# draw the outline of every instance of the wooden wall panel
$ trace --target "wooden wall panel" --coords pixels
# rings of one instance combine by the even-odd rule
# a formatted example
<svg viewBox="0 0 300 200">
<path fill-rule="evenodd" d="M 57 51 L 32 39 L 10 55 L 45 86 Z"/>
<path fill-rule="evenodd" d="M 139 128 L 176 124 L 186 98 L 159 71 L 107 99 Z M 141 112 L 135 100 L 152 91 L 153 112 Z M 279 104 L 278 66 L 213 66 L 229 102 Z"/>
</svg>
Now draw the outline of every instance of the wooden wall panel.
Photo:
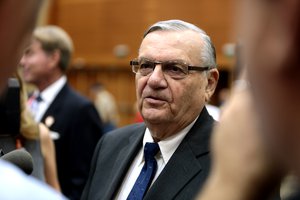
<svg viewBox="0 0 300 200">
<path fill-rule="evenodd" d="M 120 116 L 120 121 L 118 126 L 123 126 L 129 124 L 133 122 L 134 114 L 134 104 L 136 99 L 135 90 L 135 84 L 134 79 L 135 75 L 128 69 L 121 68 L 117 69 L 112 69 L 97 67 L 89 67 L 82 69 L 72 69 L 67 73 L 70 84 L 75 88 L 82 94 L 87 97 L 90 95 L 89 90 L 92 85 L 97 82 L 102 83 L 105 87 L 115 98 L 117 102 L 117 105 Z"/>
<path fill-rule="evenodd" d="M 119 44 L 127 44 L 130 50 L 130 58 L 135 57 L 144 30 L 151 24 L 159 20 L 174 19 L 172 18 L 182 19 L 196 24 L 205 30 L 212 38 L 217 48 L 218 55 L 222 56 L 222 47 L 224 44 L 232 41 L 231 36 L 233 11 L 232 0 L 146 0 L 142 1 L 136 0 L 59 0 L 54 0 L 56 5 L 52 12 L 52 18 L 51 22 L 59 25 L 66 29 L 71 35 L 74 40 L 76 49 L 74 59 L 78 58 L 82 58 L 88 63 L 101 64 L 105 64 L 113 62 L 117 59 L 113 52 L 114 47 Z"/>
</svg>

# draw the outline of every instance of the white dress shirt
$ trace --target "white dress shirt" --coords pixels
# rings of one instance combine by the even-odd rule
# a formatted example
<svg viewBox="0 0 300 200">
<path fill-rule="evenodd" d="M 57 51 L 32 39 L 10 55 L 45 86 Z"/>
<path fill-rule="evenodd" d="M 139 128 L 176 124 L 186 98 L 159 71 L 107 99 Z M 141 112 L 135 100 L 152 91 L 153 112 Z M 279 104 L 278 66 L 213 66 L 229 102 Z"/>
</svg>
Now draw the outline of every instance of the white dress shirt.
<svg viewBox="0 0 300 200">
<path fill-rule="evenodd" d="M 158 177 L 180 144 L 183 139 L 192 127 L 196 121 L 198 116 L 194 121 L 182 130 L 176 134 L 169 137 L 159 142 L 158 143 L 160 150 L 155 157 L 157 161 L 157 170 L 151 184 L 151 186 Z M 150 130 L 147 127 L 143 139 L 143 146 L 133 161 L 128 171 L 118 192 L 116 196 L 115 200 L 123 200 L 127 198 L 131 190 L 141 171 L 144 164 L 144 154 L 143 150 L 146 143 L 149 142 L 154 142 L 153 138 L 152 138 Z"/>
<path fill-rule="evenodd" d="M 35 97 L 39 94 L 43 101 L 37 102 L 34 100 L 29 99 L 29 106 L 34 115 L 35 121 L 40 122 L 43 116 L 48 108 L 67 81 L 67 80 L 66 76 L 63 76 L 55 82 L 49 86 L 44 90 L 42 92 L 36 91 L 35 90 L 32 96 Z"/>
</svg>

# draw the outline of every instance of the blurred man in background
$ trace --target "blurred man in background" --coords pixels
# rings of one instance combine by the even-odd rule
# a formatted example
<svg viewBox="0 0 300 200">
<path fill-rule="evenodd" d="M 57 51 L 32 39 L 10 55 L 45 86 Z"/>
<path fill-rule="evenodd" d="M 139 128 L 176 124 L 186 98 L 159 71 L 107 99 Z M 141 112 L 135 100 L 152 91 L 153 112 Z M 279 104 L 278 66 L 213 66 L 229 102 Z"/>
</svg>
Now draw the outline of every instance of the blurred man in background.
<svg viewBox="0 0 300 200">
<path fill-rule="evenodd" d="M 55 142 L 57 164 L 58 176 L 62 191 L 69 199 L 79 199 L 87 178 L 89 172 L 91 160 L 95 146 L 102 135 L 102 127 L 101 120 L 93 104 L 84 97 L 75 92 L 67 83 L 67 79 L 65 74 L 71 58 L 73 50 L 73 44 L 71 39 L 67 33 L 59 27 L 55 26 L 44 26 L 35 29 L 30 44 L 26 50 L 20 62 L 23 69 L 23 77 L 26 83 L 34 84 L 37 88 L 31 96 L 28 103 L 35 116 L 35 120 L 43 123 L 50 129 Z"/>
<path fill-rule="evenodd" d="M 115 129 L 116 129 L 119 121 L 119 116 L 117 104 L 114 96 L 106 89 L 104 85 L 98 82 L 95 83 L 90 86 L 90 95 L 93 102 L 101 118 L 103 125 L 103 132 L 106 133 Z"/>
</svg>

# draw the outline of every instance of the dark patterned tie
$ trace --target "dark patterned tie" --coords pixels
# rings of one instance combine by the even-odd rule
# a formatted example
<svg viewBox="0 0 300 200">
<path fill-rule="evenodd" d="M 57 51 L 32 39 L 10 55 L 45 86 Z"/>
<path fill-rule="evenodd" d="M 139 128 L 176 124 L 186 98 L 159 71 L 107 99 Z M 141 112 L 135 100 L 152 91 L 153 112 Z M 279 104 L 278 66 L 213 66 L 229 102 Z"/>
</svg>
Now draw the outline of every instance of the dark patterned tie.
<svg viewBox="0 0 300 200">
<path fill-rule="evenodd" d="M 144 156 L 145 162 L 143 167 L 127 199 L 128 200 L 142 200 L 150 185 L 154 177 L 157 168 L 157 164 L 156 160 L 154 156 L 156 155 L 159 150 L 159 147 L 157 143 L 146 143 L 144 149 Z"/>
</svg>

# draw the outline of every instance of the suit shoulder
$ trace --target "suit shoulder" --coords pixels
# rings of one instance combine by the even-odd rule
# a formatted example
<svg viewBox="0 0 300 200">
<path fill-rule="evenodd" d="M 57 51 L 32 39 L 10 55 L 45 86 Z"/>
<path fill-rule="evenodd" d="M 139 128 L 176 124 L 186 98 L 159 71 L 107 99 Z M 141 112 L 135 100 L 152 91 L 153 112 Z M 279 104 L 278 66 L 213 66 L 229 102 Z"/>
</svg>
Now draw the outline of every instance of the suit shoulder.
<svg viewBox="0 0 300 200">
<path fill-rule="evenodd" d="M 107 157 L 108 154 L 109 156 L 108 160 L 109 159 L 116 153 L 119 151 L 115 151 L 121 148 L 122 148 L 130 143 L 130 141 L 134 141 L 138 140 L 142 137 L 145 130 L 145 126 L 143 122 L 139 124 L 135 124 L 123 127 L 104 134 L 99 141 L 96 148 L 95 152 L 98 152 L 95 154 L 100 154 L 96 157 Z"/>
<path fill-rule="evenodd" d="M 65 85 L 67 86 L 63 87 L 61 91 L 58 95 L 62 96 L 68 103 L 69 104 L 71 104 L 79 106 L 91 104 L 93 103 L 89 100 L 87 98 L 76 91 L 71 87 L 69 85 Z"/>
<path fill-rule="evenodd" d="M 138 123 L 134 124 L 122 127 L 109 132 L 104 135 L 103 138 L 105 140 L 118 140 L 126 138 L 128 138 L 135 135 L 136 134 L 143 134 L 144 131 L 146 127 L 144 123 Z"/>
</svg>

